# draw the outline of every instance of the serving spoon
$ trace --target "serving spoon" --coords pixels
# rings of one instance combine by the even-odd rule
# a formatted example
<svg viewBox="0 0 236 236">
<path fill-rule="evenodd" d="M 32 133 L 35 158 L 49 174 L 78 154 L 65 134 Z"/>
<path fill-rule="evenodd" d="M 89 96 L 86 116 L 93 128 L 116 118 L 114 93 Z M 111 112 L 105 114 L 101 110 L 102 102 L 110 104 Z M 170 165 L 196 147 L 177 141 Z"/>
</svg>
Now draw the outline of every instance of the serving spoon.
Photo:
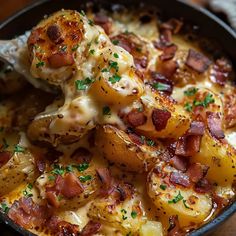
<svg viewBox="0 0 236 236">
<path fill-rule="evenodd" d="M 10 40 L 0 40 L 0 61 L 4 62 L 4 66 L 5 68 L 9 66 L 10 65 L 17 73 L 21 75 L 30 83 L 36 88 L 38 88 L 48 92 L 53 92 L 53 89 L 44 81 L 39 78 L 35 78 L 31 75 L 30 70 L 30 65 L 28 52 L 27 45 L 27 40 L 30 34 L 30 31 L 26 31 L 24 34 Z"/>
</svg>

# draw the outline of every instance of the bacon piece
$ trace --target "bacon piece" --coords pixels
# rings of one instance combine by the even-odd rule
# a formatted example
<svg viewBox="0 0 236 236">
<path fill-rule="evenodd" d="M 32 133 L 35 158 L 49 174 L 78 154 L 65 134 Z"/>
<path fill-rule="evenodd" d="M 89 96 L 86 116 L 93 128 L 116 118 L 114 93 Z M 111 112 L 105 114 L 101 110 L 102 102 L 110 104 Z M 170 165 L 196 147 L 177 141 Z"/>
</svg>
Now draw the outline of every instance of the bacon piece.
<svg viewBox="0 0 236 236">
<path fill-rule="evenodd" d="M 63 38 L 60 36 L 62 36 L 59 26 L 56 24 L 52 24 L 54 25 L 50 25 L 47 29 L 47 35 L 51 41 L 57 44 L 61 43 L 63 42 Z"/>
<path fill-rule="evenodd" d="M 180 30 L 183 24 L 183 22 L 177 19 L 173 18 L 172 18 L 166 22 L 162 23 L 160 26 L 161 29 L 169 30 L 173 32 L 175 34 L 177 34 Z"/>
<path fill-rule="evenodd" d="M 107 16 L 101 13 L 99 13 L 95 15 L 94 18 L 94 23 L 101 26 L 104 29 L 105 33 L 109 35 L 111 30 L 112 23 Z"/>
<path fill-rule="evenodd" d="M 160 91 L 163 92 L 164 92 L 168 94 L 171 94 L 173 90 L 173 82 L 169 79 L 167 78 L 163 75 L 157 72 L 153 71 L 151 71 L 150 74 L 150 76 L 152 80 L 152 85 L 154 85 L 156 83 L 161 83 L 165 85 L 164 89 Z"/>
<path fill-rule="evenodd" d="M 40 35 L 42 31 L 42 28 L 38 28 L 38 29 L 32 31 L 28 39 L 27 43 L 30 45 L 35 45 L 40 39 Z"/>
<path fill-rule="evenodd" d="M 132 142 L 133 142 L 138 145 L 139 145 L 139 146 L 144 144 L 140 136 L 134 133 L 129 133 L 128 135 Z"/>
<path fill-rule="evenodd" d="M 212 185 L 211 184 L 207 179 L 203 178 L 201 180 L 196 183 L 194 188 L 196 192 L 201 193 L 207 193 L 211 192 L 212 188 Z"/>
<path fill-rule="evenodd" d="M 226 59 L 225 58 L 221 58 L 221 59 L 216 60 L 216 62 L 212 69 L 210 77 L 211 81 L 218 84 L 222 86 L 226 83 L 227 79 L 229 79 L 229 75 L 232 71 L 232 66 L 230 62 Z"/>
<path fill-rule="evenodd" d="M 164 130 L 167 124 L 167 123 L 171 116 L 171 113 L 168 111 L 160 109 L 155 108 L 154 110 L 153 108 L 152 115 L 152 119 L 153 125 L 154 125 L 156 130 L 159 131 Z"/>
<path fill-rule="evenodd" d="M 52 216 L 49 221 L 48 220 L 46 227 L 51 231 L 49 232 L 54 234 L 52 235 L 59 236 L 74 236 L 78 235 L 79 230 L 79 226 L 77 225 L 72 224 L 68 222 L 62 220 L 56 216 Z"/>
<path fill-rule="evenodd" d="M 218 211 L 219 210 L 220 210 L 224 208 L 224 207 L 228 205 L 229 201 L 230 200 L 221 197 L 214 193 L 212 197 L 213 197 L 213 202 L 217 204 Z"/>
<path fill-rule="evenodd" d="M 27 198 L 23 197 L 18 200 L 14 201 L 14 202 L 10 209 L 8 213 L 9 218 L 13 220 L 16 223 L 25 228 L 29 228 L 33 226 L 39 226 L 43 225 L 50 214 L 50 212 L 46 207 L 35 204 L 32 200 L 32 198 Z"/>
<path fill-rule="evenodd" d="M 71 156 L 72 159 L 76 160 L 76 162 L 80 163 L 78 164 L 86 163 L 90 163 L 92 159 L 92 153 L 87 149 L 83 147 L 80 147 L 74 151 Z"/>
<path fill-rule="evenodd" d="M 145 124 L 147 120 L 147 118 L 144 114 L 143 112 L 136 111 L 132 111 L 128 113 L 127 116 L 127 120 L 130 125 L 134 127 L 137 127 Z"/>
<path fill-rule="evenodd" d="M 235 126 L 236 124 L 236 98 L 235 93 L 236 95 L 236 89 L 231 89 L 233 90 L 229 90 L 228 93 L 225 94 L 224 99 L 224 117 L 225 121 L 224 124 L 226 128 L 230 128 Z"/>
<path fill-rule="evenodd" d="M 101 227 L 101 223 L 91 220 L 90 220 L 85 226 L 80 234 L 80 236 L 90 236 L 95 234 L 98 233 Z"/>
<path fill-rule="evenodd" d="M 187 171 L 187 174 L 192 182 L 196 183 L 198 182 L 206 175 L 209 168 L 208 166 L 200 164 L 201 163 L 195 163 L 191 164 Z"/>
<path fill-rule="evenodd" d="M 170 236 L 183 236 L 185 235 L 182 231 L 179 224 L 178 217 L 177 215 L 172 215 L 174 216 L 170 216 L 169 219 L 169 227 L 167 231 L 168 231 L 167 235 Z"/>
<path fill-rule="evenodd" d="M 67 173 L 64 178 L 64 181 L 63 186 L 61 190 L 62 195 L 66 197 L 67 198 L 72 198 L 81 194 L 84 190 L 84 189 L 78 178 L 72 173 Z"/>
<path fill-rule="evenodd" d="M 11 153 L 7 151 L 4 151 L 0 152 L 0 168 L 6 164 L 10 159 L 11 157 Z"/>
<path fill-rule="evenodd" d="M 159 69 L 159 73 L 163 75 L 167 78 L 171 78 L 174 74 L 178 68 L 179 66 L 177 62 L 173 60 L 167 60 L 169 61 L 162 62 Z"/>
<path fill-rule="evenodd" d="M 58 52 L 56 53 L 51 55 L 48 59 L 49 64 L 51 67 L 56 69 L 64 66 L 69 66 L 74 64 L 74 60 L 73 55 L 65 52 Z"/>
<path fill-rule="evenodd" d="M 224 133 L 222 129 L 222 123 L 221 118 L 219 113 L 209 112 L 205 113 L 207 114 L 207 124 L 210 132 L 212 136 L 218 139 L 223 139 L 225 137 Z"/>
<path fill-rule="evenodd" d="M 114 199 L 116 199 L 118 201 L 125 201 L 126 199 L 130 199 L 133 193 L 133 185 L 132 185 L 128 183 L 120 183 L 118 184 L 117 184 L 112 193 Z"/>
<path fill-rule="evenodd" d="M 202 73 L 206 71 L 211 63 L 211 62 L 207 57 L 200 53 L 193 50 L 194 49 L 189 49 L 188 55 L 186 61 L 186 65 L 192 69 L 199 73 Z"/>
<path fill-rule="evenodd" d="M 170 164 L 178 170 L 183 171 L 183 172 L 187 170 L 188 160 L 186 158 L 174 155 L 170 160 Z"/>
<path fill-rule="evenodd" d="M 105 188 L 105 189 L 109 189 L 111 187 L 112 179 L 112 178 L 108 169 L 106 168 L 104 168 L 100 167 L 102 168 L 97 168 L 96 171 L 100 180 L 102 184 L 102 189 Z"/>
<path fill-rule="evenodd" d="M 160 60 L 164 61 L 172 59 L 174 57 L 177 50 L 178 49 L 177 45 L 173 44 L 170 45 L 163 48 L 163 54 L 162 54 L 159 56 Z"/>
<path fill-rule="evenodd" d="M 184 187 L 190 187 L 191 185 L 191 183 L 189 179 L 189 176 L 183 173 L 179 172 L 172 172 L 170 176 L 170 182 L 174 184 L 180 185 Z"/>
<path fill-rule="evenodd" d="M 179 139 L 177 143 L 176 149 L 175 152 L 176 155 L 185 156 L 185 157 L 192 156 L 198 152 L 199 152 L 200 148 L 201 138 L 201 136 L 197 135 L 196 136 L 192 135 L 190 136 L 184 136 L 180 138 Z"/>
<path fill-rule="evenodd" d="M 192 121 L 190 125 L 190 127 L 188 131 L 187 130 L 187 135 L 203 135 L 205 130 L 205 126 L 203 122 L 199 121 Z"/>
</svg>

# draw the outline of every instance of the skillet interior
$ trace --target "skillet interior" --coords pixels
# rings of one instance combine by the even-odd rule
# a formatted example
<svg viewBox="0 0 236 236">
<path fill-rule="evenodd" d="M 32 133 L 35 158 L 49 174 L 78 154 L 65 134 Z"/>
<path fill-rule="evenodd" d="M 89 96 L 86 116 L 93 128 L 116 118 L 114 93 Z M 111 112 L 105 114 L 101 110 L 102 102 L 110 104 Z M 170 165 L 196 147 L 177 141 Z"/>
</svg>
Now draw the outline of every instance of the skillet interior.
<svg viewBox="0 0 236 236">
<path fill-rule="evenodd" d="M 175 1 L 158 0 L 158 2 L 150 0 L 146 0 L 144 5 L 154 5 L 161 10 L 162 15 L 173 17 L 182 17 L 190 23 L 198 25 L 200 28 L 200 34 L 207 36 L 210 40 L 217 41 L 221 46 L 224 52 L 226 52 L 233 62 L 236 62 L 236 44 L 235 46 L 236 33 L 229 27 L 216 17 L 207 11 L 187 4 L 181 0 Z M 76 9 L 83 8 L 83 1 L 73 0 L 68 1 L 64 0 L 41 0 L 14 15 L 0 25 L 0 39 L 9 39 L 30 29 L 46 14 L 49 14 L 63 8 L 66 9 Z M 192 233 L 192 236 L 204 235 L 215 229 L 215 227 L 224 221 L 236 211 L 236 201 L 230 206 L 224 210 L 224 212 L 212 221 Z M 33 235 L 15 224 L 4 215 L 0 214 L 0 219 L 8 223 L 13 228 L 23 235 Z M 129 0 L 121 0 L 113 2 L 130 6 L 134 5 L 141 1 Z M 112 1 L 100 0 L 94 0 L 95 4 L 101 4 L 106 7 L 110 6 Z"/>
</svg>

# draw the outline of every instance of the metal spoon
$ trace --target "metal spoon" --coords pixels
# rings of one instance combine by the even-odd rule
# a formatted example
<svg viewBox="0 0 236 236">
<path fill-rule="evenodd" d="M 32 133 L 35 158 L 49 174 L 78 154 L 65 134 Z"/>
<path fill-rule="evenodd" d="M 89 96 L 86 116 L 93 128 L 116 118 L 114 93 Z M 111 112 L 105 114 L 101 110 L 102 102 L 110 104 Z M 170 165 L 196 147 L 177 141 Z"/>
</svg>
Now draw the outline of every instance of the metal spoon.
<svg viewBox="0 0 236 236">
<path fill-rule="evenodd" d="M 28 52 L 27 45 L 27 40 L 30 34 L 29 30 L 24 34 L 19 36 L 11 40 L 0 40 L 0 61 L 2 61 L 7 64 L 9 64 L 13 67 L 15 71 L 22 75 L 25 79 L 35 87 L 43 90 L 48 92 L 52 92 L 52 88 L 50 88 L 48 84 L 39 78 L 33 78 L 30 72 L 30 65 Z"/>
</svg>

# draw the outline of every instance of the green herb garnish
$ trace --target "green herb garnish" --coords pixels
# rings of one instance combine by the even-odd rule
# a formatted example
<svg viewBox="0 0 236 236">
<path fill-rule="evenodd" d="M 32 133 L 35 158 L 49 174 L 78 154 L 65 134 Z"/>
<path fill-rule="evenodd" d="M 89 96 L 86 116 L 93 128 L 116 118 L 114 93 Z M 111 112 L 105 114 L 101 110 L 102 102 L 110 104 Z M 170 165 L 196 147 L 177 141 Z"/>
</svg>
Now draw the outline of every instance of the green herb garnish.
<svg viewBox="0 0 236 236">
<path fill-rule="evenodd" d="M 184 107 L 186 111 L 191 112 L 193 108 L 192 104 L 188 102 L 186 103 L 185 103 Z"/>
<path fill-rule="evenodd" d="M 25 150 L 25 148 L 17 144 L 16 146 L 15 144 L 14 151 L 14 152 L 19 153 L 20 152 L 24 152 Z"/>
<path fill-rule="evenodd" d="M 183 199 L 183 197 L 180 192 L 180 190 L 178 194 L 178 195 L 173 198 L 173 199 L 168 201 L 169 204 L 173 204 L 171 203 L 175 204 Z"/>
<path fill-rule="evenodd" d="M 196 94 L 199 89 L 197 88 L 193 88 L 195 87 L 191 88 L 187 89 L 189 90 L 184 91 L 184 95 L 187 96 L 192 96 Z"/>
<path fill-rule="evenodd" d="M 116 73 L 119 69 L 119 67 L 117 62 L 110 60 L 109 63 L 109 70 L 113 68 L 116 70 Z"/>
<path fill-rule="evenodd" d="M 116 53 L 115 53 L 112 55 L 116 58 L 119 58 L 119 55 Z"/>
<path fill-rule="evenodd" d="M 8 213 L 10 208 L 8 207 L 6 203 L 1 203 L 0 207 L 3 212 L 7 214 Z"/>
<path fill-rule="evenodd" d="M 90 26 L 93 26 L 94 24 L 94 22 L 90 19 L 88 19 L 88 22 Z"/>
<path fill-rule="evenodd" d="M 76 51 L 78 49 L 79 45 L 77 45 L 79 44 L 75 45 L 72 47 L 72 51 Z"/>
<path fill-rule="evenodd" d="M 159 186 L 162 190 L 166 190 L 167 186 L 162 184 Z"/>
<path fill-rule="evenodd" d="M 109 106 L 104 106 L 103 109 L 103 115 L 111 115 L 111 111 Z"/>
<path fill-rule="evenodd" d="M 80 164 L 75 166 L 74 165 L 75 169 L 76 167 L 79 172 L 83 172 L 85 170 L 89 167 L 89 164 L 87 163 L 82 163 Z"/>
<path fill-rule="evenodd" d="M 55 166 L 54 164 L 54 168 L 51 172 L 52 174 L 59 175 L 63 175 L 65 173 L 65 169 L 63 167 L 56 164 Z"/>
<path fill-rule="evenodd" d="M 109 83 L 110 81 L 112 84 L 116 84 L 115 83 L 120 81 L 121 79 L 121 77 L 119 75 L 115 74 L 111 77 L 109 77 L 108 81 L 109 79 Z"/>
<path fill-rule="evenodd" d="M 152 84 L 152 87 L 159 91 L 165 91 L 169 89 L 169 85 L 162 83 L 159 82 Z"/>
<path fill-rule="evenodd" d="M 87 78 L 83 80 L 77 80 L 75 81 L 76 89 L 79 90 L 86 90 L 89 86 L 91 84 L 96 80 L 89 78 Z"/>
<path fill-rule="evenodd" d="M 93 55 L 94 55 L 95 51 L 96 50 L 92 49 L 88 52 Z"/>
<path fill-rule="evenodd" d="M 119 44 L 119 40 L 112 40 L 112 42 L 114 45 L 118 45 Z"/>
<path fill-rule="evenodd" d="M 66 172 L 73 172 L 73 166 L 71 165 L 67 165 L 69 166 L 65 166 L 67 167 L 65 168 Z"/>
<path fill-rule="evenodd" d="M 132 211 L 131 214 L 131 216 L 134 220 L 137 216 L 137 212 L 136 211 Z"/>
<path fill-rule="evenodd" d="M 79 179 L 81 182 L 84 182 L 88 181 L 92 179 L 92 176 L 91 175 L 87 175 L 85 176 L 80 176 Z"/>
<path fill-rule="evenodd" d="M 187 205 L 186 202 L 188 200 L 183 200 L 183 205 L 184 203 L 185 208 L 189 209 L 193 209 Z"/>
<path fill-rule="evenodd" d="M 155 141 L 154 141 L 150 139 L 148 139 L 147 141 L 146 139 L 146 144 L 149 146 L 155 146 Z"/>
<path fill-rule="evenodd" d="M 36 64 L 36 68 L 43 67 L 45 64 L 45 62 L 41 61 Z"/>
<path fill-rule="evenodd" d="M 80 14 L 83 16 L 85 16 L 85 12 L 82 10 L 81 9 Z"/>
</svg>

